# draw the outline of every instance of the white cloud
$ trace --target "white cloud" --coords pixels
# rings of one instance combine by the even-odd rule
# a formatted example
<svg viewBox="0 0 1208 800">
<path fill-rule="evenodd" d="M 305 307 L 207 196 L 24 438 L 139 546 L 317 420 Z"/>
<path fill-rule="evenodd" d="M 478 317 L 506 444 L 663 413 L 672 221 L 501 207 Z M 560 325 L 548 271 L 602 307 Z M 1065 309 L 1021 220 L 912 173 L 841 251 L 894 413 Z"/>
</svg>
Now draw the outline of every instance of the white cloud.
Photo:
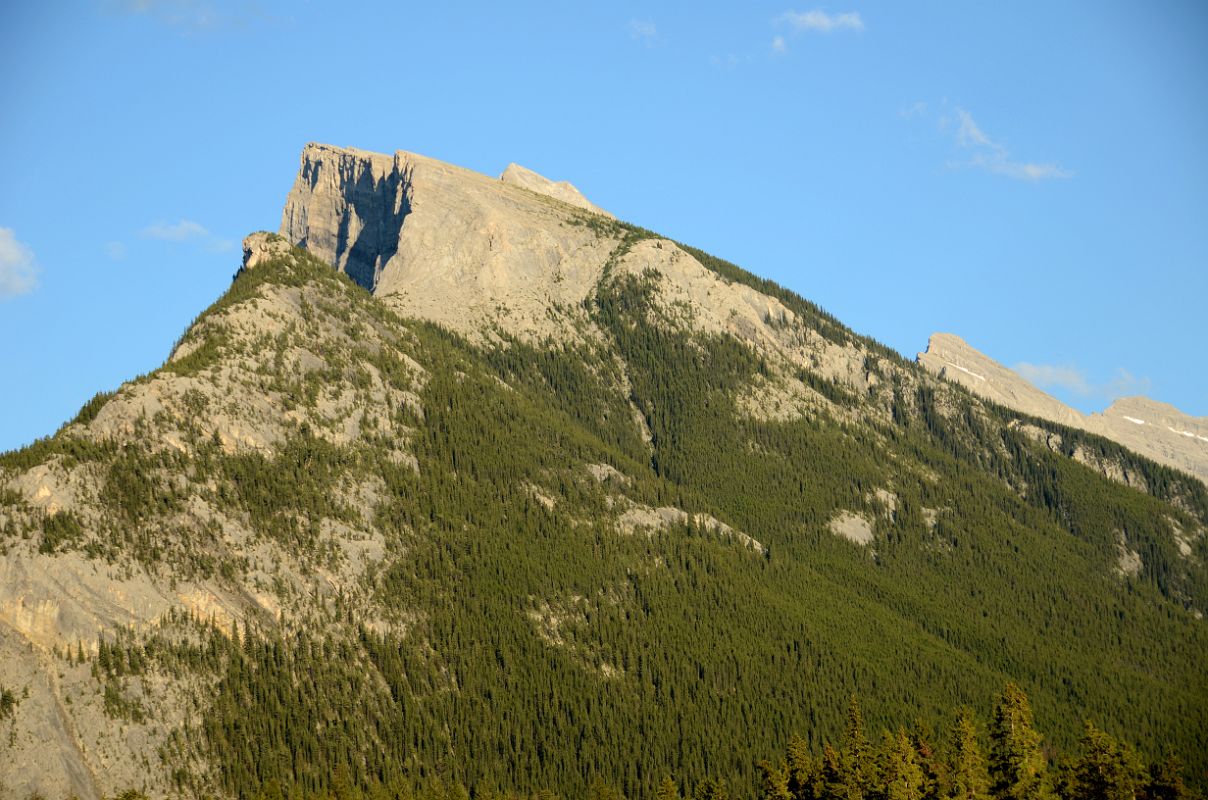
<svg viewBox="0 0 1208 800">
<path fill-rule="evenodd" d="M 958 108 L 956 113 L 959 121 L 956 137 L 958 144 L 965 146 L 983 146 L 998 148 L 983 132 L 967 111 Z"/>
<path fill-rule="evenodd" d="M 657 28 L 654 22 L 647 20 L 632 19 L 629 23 L 629 30 L 631 39 L 640 41 L 649 46 L 653 45 L 657 37 Z"/>
<path fill-rule="evenodd" d="M 31 292 L 37 287 L 40 269 L 37 264 L 33 252 L 24 244 L 17 239 L 12 229 L 0 227 L 0 299 L 17 296 Z"/>
<path fill-rule="evenodd" d="M 837 31 L 848 30 L 862 31 L 865 27 L 860 14 L 856 12 L 849 12 L 832 14 L 819 10 L 813 10 L 805 12 L 786 11 L 777 20 L 787 24 L 796 32 L 832 33 Z"/>
<path fill-rule="evenodd" d="M 161 221 L 142 229 L 139 234 L 141 238 L 181 243 L 192 243 L 199 244 L 213 252 L 224 252 L 229 250 L 234 246 L 233 242 L 214 235 L 206 227 L 195 221 L 186 219 L 182 219 L 174 224 Z"/>
<path fill-rule="evenodd" d="M 1041 388 L 1058 388 L 1065 389 L 1079 395 L 1090 396 L 1093 392 L 1082 371 L 1070 366 L 1041 365 L 1022 362 L 1011 367 L 1015 372 L 1029 382 Z"/>
<path fill-rule="evenodd" d="M 1147 378 L 1138 378 L 1123 368 L 1119 368 L 1111 379 L 1102 383 L 1092 383 L 1082 370 L 1070 365 L 1047 365 L 1022 362 L 1011 367 L 1015 372 L 1029 382 L 1043 389 L 1063 389 L 1081 397 L 1112 401 L 1121 397 L 1148 394 L 1151 388 L 1151 381 Z"/>
<path fill-rule="evenodd" d="M 1138 395 L 1148 395 L 1153 387 L 1150 379 L 1146 377 L 1136 377 L 1123 368 L 1119 368 L 1114 378 L 1105 386 L 1111 399 L 1127 396 Z"/>
<path fill-rule="evenodd" d="M 143 229 L 139 234 L 144 238 L 179 242 L 206 237 L 210 237 L 209 231 L 199 223 L 191 220 L 183 219 L 176 223 L 157 222 Z"/>
<path fill-rule="evenodd" d="M 124 259 L 127 253 L 127 249 L 124 243 L 119 241 L 111 241 L 104 244 L 103 249 L 107 257 L 112 260 L 119 261 Z"/>
<path fill-rule="evenodd" d="M 928 104 L 920 100 L 899 111 L 899 116 L 908 119 L 924 115 L 928 109 Z"/>
<path fill-rule="evenodd" d="M 988 136 L 966 110 L 957 107 L 956 114 L 955 142 L 961 148 L 969 152 L 968 158 L 952 165 L 973 167 L 1020 180 L 1037 181 L 1048 179 L 1073 177 L 1073 173 L 1057 164 L 1018 161 L 1013 159 L 1008 149 Z M 945 118 L 940 120 L 942 128 L 950 122 Z"/>
<path fill-rule="evenodd" d="M 1072 172 L 1052 163 L 1023 163 L 1006 160 L 991 160 L 984 164 L 978 163 L 979 166 L 986 166 L 990 171 L 1018 179 L 1034 181 L 1057 178 L 1069 178 L 1073 176 Z"/>
<path fill-rule="evenodd" d="M 771 49 L 774 54 L 783 54 L 787 52 L 787 44 L 785 38 L 780 35 L 775 35 L 771 43 Z"/>
</svg>

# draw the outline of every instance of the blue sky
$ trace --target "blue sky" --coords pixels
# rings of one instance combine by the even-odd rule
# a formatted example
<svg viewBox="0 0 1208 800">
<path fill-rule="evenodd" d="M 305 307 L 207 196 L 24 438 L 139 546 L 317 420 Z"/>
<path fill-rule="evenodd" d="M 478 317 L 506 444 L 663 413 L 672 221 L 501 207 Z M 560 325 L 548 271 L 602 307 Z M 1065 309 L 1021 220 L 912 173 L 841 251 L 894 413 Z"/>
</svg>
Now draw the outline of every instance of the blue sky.
<svg viewBox="0 0 1208 800">
<path fill-rule="evenodd" d="M 1054 394 L 1084 410 L 1099 410 L 1117 395 L 1142 393 L 1208 416 L 1208 5 L 1201 3 L 746 2 L 742 3 L 229 3 L 194 0 L 103 0 L 71 3 L 5 3 L 0 19 L 0 450 L 51 433 L 89 397 L 159 365 L 189 321 L 224 290 L 239 263 L 239 239 L 254 229 L 276 229 L 303 143 L 314 140 L 387 152 L 405 148 L 497 175 L 511 160 L 579 186 L 589 198 L 621 217 L 697 246 L 797 290 L 856 328 L 912 356 L 935 330 L 955 332 L 1006 365 L 1027 364 Z"/>
</svg>

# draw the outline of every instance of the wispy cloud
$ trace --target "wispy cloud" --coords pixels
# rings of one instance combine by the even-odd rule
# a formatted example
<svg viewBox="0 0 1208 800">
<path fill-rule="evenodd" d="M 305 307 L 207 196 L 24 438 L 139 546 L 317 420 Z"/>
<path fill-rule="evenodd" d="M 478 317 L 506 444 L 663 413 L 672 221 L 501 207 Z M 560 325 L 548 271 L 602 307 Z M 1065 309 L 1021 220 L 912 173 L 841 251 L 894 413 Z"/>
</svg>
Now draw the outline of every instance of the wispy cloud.
<svg viewBox="0 0 1208 800">
<path fill-rule="evenodd" d="M 109 241 L 104 244 L 103 249 L 106 256 L 112 260 L 117 261 L 123 260 L 126 257 L 127 251 L 126 245 L 120 241 Z"/>
<path fill-rule="evenodd" d="M 1084 398 L 1111 401 L 1126 396 L 1142 394 L 1148 394 L 1151 388 L 1151 382 L 1148 378 L 1135 376 L 1124 368 L 1119 368 L 1110 380 L 1100 383 L 1090 381 L 1083 370 L 1071 365 L 1048 365 L 1022 362 L 1011 367 L 1015 372 L 1029 382 L 1043 389 L 1062 389 Z"/>
<path fill-rule="evenodd" d="M 658 35 L 657 26 L 653 21 L 647 20 L 631 19 L 628 26 L 631 39 L 642 42 L 648 47 L 652 46 L 656 42 Z"/>
<path fill-rule="evenodd" d="M 183 219 L 176 223 L 158 222 L 144 228 L 139 234 L 144 238 L 179 242 L 211 236 L 209 231 L 201 224 L 191 220 Z"/>
<path fill-rule="evenodd" d="M 1089 396 L 1092 391 L 1084 373 L 1073 366 L 1061 366 L 1037 364 L 1022 362 L 1011 367 L 1015 372 L 1029 382 L 1041 388 L 1057 388 L 1064 389 L 1083 396 Z"/>
<path fill-rule="evenodd" d="M 37 288 L 40 269 L 31 249 L 16 238 L 15 231 L 9 228 L 0 227 L 0 299 L 26 294 Z"/>
<path fill-rule="evenodd" d="M 965 109 L 957 107 L 955 111 L 955 129 L 954 138 L 958 147 L 968 156 L 951 164 L 956 167 L 974 167 L 1015 179 L 1033 181 L 1073 177 L 1073 173 L 1057 164 L 1022 161 L 1014 158 L 1007 147 L 988 136 Z M 949 127 L 953 122 L 945 116 L 941 121 L 941 127 Z"/>
<path fill-rule="evenodd" d="M 247 0 L 107 0 L 106 6 L 113 12 L 134 17 L 145 17 L 182 32 L 199 33 L 244 29 L 258 23 L 279 24 L 289 20 L 269 13 L 257 1 Z"/>
<path fill-rule="evenodd" d="M 787 27 L 791 35 L 806 33 L 830 34 L 842 31 L 863 31 L 865 26 L 860 14 L 856 12 L 830 13 L 818 9 L 801 12 L 789 10 L 774 19 L 778 26 Z M 771 41 L 771 52 L 775 55 L 782 55 L 788 52 L 788 41 L 784 35 L 776 34 Z"/>
<path fill-rule="evenodd" d="M 141 238 L 180 243 L 195 243 L 200 244 L 213 251 L 225 251 L 231 249 L 233 242 L 214 235 L 206 227 L 195 221 L 186 219 L 182 219 L 175 223 L 157 222 L 142 229 L 139 234 Z"/>
<path fill-rule="evenodd" d="M 714 55 L 710 57 L 710 63 L 716 68 L 726 71 L 734 70 L 744 62 L 750 60 L 748 55 L 745 59 L 734 53 L 728 53 L 724 55 Z"/>
<path fill-rule="evenodd" d="M 777 20 L 788 25 L 795 32 L 806 32 L 829 33 L 846 30 L 860 31 L 864 30 L 865 26 L 860 14 L 856 12 L 848 12 L 833 14 L 820 10 L 814 10 L 801 12 L 791 11 L 784 12 Z"/>
</svg>

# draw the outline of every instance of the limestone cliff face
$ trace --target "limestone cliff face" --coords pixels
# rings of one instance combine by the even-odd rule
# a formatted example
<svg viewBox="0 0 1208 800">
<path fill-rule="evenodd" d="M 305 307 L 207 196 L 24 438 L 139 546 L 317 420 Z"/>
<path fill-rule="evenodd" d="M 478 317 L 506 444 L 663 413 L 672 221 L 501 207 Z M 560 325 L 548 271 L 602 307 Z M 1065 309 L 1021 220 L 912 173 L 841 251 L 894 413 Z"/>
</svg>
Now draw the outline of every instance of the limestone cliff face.
<svg viewBox="0 0 1208 800">
<path fill-rule="evenodd" d="M 367 288 L 375 287 L 384 266 L 396 252 L 403 220 L 410 211 L 410 165 L 404 153 L 393 157 L 362 151 L 308 143 L 302 154 L 301 166 L 296 182 L 288 197 L 283 214 L 281 232 L 291 243 L 300 245 L 328 261 Z"/>
<path fill-rule="evenodd" d="M 303 150 L 299 172 L 282 217 L 281 234 L 342 271 L 405 314 L 431 319 L 475 338 L 484 326 L 497 324 L 511 333 L 539 338 L 564 331 L 550 309 L 579 303 L 596 283 L 617 239 L 594 230 L 590 221 L 601 213 L 569 184 L 557 184 L 523 168 L 510 168 L 501 180 L 402 150 L 390 156 L 311 143 Z"/>
<path fill-rule="evenodd" d="M 937 375 L 964 386 L 975 394 L 1025 414 L 1104 436 L 1156 461 L 1191 474 L 1208 483 L 1208 418 L 1197 418 L 1186 415 L 1173 406 L 1141 397 L 1121 398 L 1100 414 L 1084 415 L 1034 386 L 1018 374 L 976 350 L 959 337 L 951 334 L 937 333 L 931 336 L 927 350 L 917 356 L 918 363 Z"/>
</svg>

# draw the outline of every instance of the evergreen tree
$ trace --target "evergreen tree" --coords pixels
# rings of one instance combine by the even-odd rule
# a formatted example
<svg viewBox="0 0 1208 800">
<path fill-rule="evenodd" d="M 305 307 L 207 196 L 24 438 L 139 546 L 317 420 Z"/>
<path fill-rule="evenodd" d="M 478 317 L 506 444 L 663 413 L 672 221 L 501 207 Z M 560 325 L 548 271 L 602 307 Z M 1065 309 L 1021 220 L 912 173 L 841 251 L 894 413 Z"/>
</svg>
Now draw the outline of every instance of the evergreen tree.
<svg viewBox="0 0 1208 800">
<path fill-rule="evenodd" d="M 931 743 L 933 739 L 931 733 L 920 724 L 916 724 L 915 730 L 911 733 L 911 739 L 918 758 L 918 762 L 924 776 L 923 789 L 923 800 L 944 800 L 945 771 L 942 761 Z"/>
<path fill-rule="evenodd" d="M 1080 744 L 1081 752 L 1072 769 L 1069 792 L 1069 800 L 1134 800 L 1144 783 L 1143 769 L 1132 749 L 1122 745 L 1111 736 L 1088 722 Z"/>
<path fill-rule="evenodd" d="M 875 795 L 881 800 L 922 800 L 925 786 L 925 776 L 918 762 L 917 754 L 913 743 L 905 730 L 900 728 L 895 736 L 885 732 L 880 753 L 879 774 Z"/>
<path fill-rule="evenodd" d="M 952 740 L 949 765 L 950 780 L 947 796 L 953 800 L 989 800 L 990 779 L 977 737 L 976 727 L 971 714 L 967 709 L 961 709 L 952 730 Z"/>
<path fill-rule="evenodd" d="M 675 780 L 669 775 L 663 777 L 656 792 L 656 800 L 680 800 L 679 790 Z"/>
<path fill-rule="evenodd" d="M 861 708 L 857 697 L 853 694 L 849 699 L 843 756 L 848 777 L 847 781 L 850 787 L 854 787 L 858 791 L 857 797 L 862 797 L 868 793 L 871 768 L 869 755 L 870 745 L 865 734 Z"/>
<path fill-rule="evenodd" d="M 778 766 L 764 759 L 758 765 L 760 776 L 760 800 L 793 800 L 788 784 L 789 780 L 787 763 L 782 761 Z"/>
<path fill-rule="evenodd" d="M 1015 683 L 1009 682 L 999 697 L 994 708 L 990 732 L 991 746 L 989 765 L 992 796 L 998 800 L 1047 800 L 1051 795 L 1046 786 L 1046 760 L 1041 748 L 1042 735 L 1033 727 L 1033 715 L 1027 696 Z"/>
<path fill-rule="evenodd" d="M 705 778 L 698 783 L 693 793 L 693 800 L 729 800 L 729 795 L 723 783 L 710 778 Z"/>
<path fill-rule="evenodd" d="M 1168 754 L 1164 759 L 1151 765 L 1148 772 L 1148 779 L 1144 788 L 1143 795 L 1146 800 L 1188 800 L 1191 796 L 1182 776 L 1183 768 L 1180 759 L 1172 754 Z"/>
<path fill-rule="evenodd" d="M 820 779 L 820 771 L 818 763 L 812 755 L 807 742 L 799 736 L 794 735 L 790 740 L 787 750 L 787 758 L 789 773 L 789 789 L 795 800 L 814 800 L 817 795 L 817 785 Z"/>
<path fill-rule="evenodd" d="M 625 800 L 624 795 L 601 777 L 597 775 L 592 780 L 588 789 L 588 800 Z"/>
<path fill-rule="evenodd" d="M 861 800 L 862 795 L 842 757 L 830 744 L 825 744 L 824 748 L 816 796 L 821 800 Z"/>
</svg>

